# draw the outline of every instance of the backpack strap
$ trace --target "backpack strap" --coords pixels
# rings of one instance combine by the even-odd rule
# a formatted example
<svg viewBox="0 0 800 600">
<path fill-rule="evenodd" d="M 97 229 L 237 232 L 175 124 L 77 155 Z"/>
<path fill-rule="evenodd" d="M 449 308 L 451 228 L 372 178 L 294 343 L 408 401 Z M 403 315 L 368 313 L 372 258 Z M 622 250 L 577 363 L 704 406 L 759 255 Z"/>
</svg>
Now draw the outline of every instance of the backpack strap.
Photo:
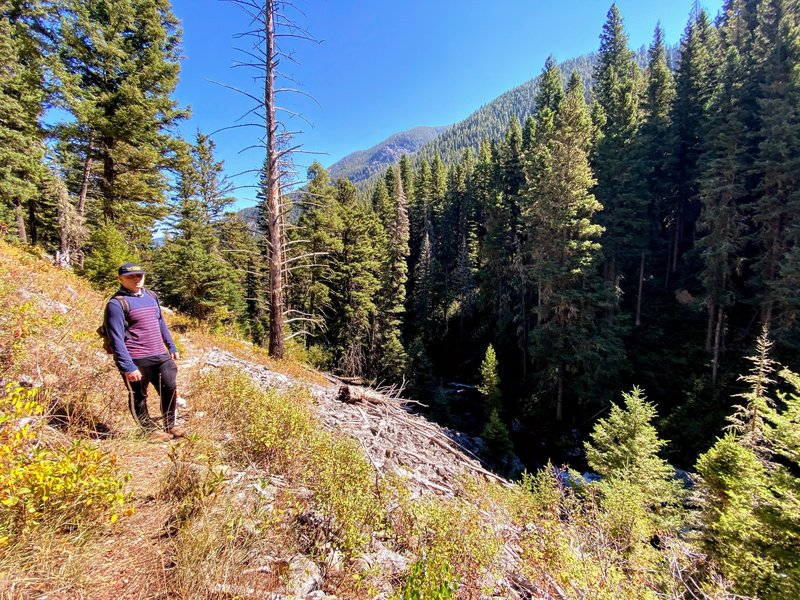
<svg viewBox="0 0 800 600">
<path fill-rule="evenodd" d="M 153 291 L 147 288 L 144 288 L 144 292 L 156 301 L 158 308 L 158 318 L 162 320 L 162 313 L 161 309 L 160 300 L 157 294 Z"/>
<path fill-rule="evenodd" d="M 121 293 L 117 295 L 113 295 L 111 299 L 116 299 L 122 308 L 124 314 L 126 318 L 130 310 L 130 305 L 128 301 L 124 297 Z"/>
</svg>

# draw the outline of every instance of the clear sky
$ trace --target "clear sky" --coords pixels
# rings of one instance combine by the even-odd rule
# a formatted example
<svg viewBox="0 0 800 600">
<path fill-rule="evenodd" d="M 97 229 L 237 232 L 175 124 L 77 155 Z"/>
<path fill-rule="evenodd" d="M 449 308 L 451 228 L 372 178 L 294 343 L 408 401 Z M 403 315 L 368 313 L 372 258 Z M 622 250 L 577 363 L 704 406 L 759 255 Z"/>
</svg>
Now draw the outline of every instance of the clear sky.
<svg viewBox="0 0 800 600">
<path fill-rule="evenodd" d="M 297 140 L 306 151 L 320 154 L 297 157 L 306 166 L 316 158 L 326 167 L 352 152 L 369 148 L 394 133 L 422 125 L 446 125 L 458 122 L 497 96 L 539 74 L 549 53 L 560 61 L 596 50 L 611 0 L 294 0 L 293 19 L 321 43 L 284 40 L 284 49 L 294 53 L 297 63 L 285 62 L 280 68 L 293 77 L 316 102 L 296 94 L 285 94 L 278 102 L 309 120 L 289 119 L 287 128 L 302 131 Z M 253 106 L 249 99 L 214 82 L 241 88 L 258 95 L 260 84 L 252 79 L 255 72 L 232 65 L 247 58 L 236 48 L 248 48 L 251 42 L 234 37 L 249 28 L 243 10 L 225 0 L 173 0 L 173 9 L 183 26 L 184 62 L 176 97 L 183 106 L 191 105 L 193 115 L 180 129 L 191 140 L 197 127 L 207 134 L 232 125 Z M 617 2 L 633 49 L 650 43 L 656 22 L 661 22 L 668 43 L 678 43 L 695 0 L 621 0 Z M 229 175 L 256 168 L 263 162 L 263 151 L 245 148 L 258 142 L 258 131 L 249 127 L 216 132 L 217 157 L 224 160 Z M 236 176 L 240 208 L 255 204 L 254 175 Z M 701 0 L 698 4 L 715 17 L 723 0 Z"/>
</svg>

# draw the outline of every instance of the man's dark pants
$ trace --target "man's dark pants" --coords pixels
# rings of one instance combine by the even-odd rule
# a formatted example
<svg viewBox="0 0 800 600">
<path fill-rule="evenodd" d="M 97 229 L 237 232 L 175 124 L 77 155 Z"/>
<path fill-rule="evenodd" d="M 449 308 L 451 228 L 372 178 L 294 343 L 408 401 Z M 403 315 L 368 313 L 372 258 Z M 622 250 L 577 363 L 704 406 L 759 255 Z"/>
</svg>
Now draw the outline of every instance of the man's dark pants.
<svg viewBox="0 0 800 600">
<path fill-rule="evenodd" d="M 161 399 L 161 412 L 163 417 L 165 430 L 172 428 L 175 424 L 176 386 L 177 365 L 169 354 L 133 359 L 143 378 L 139 381 L 128 381 L 125 373 L 121 374 L 129 390 L 129 408 L 136 421 L 146 430 L 150 431 L 160 429 L 150 416 L 147 407 L 147 391 L 149 384 L 153 384 Z"/>
</svg>

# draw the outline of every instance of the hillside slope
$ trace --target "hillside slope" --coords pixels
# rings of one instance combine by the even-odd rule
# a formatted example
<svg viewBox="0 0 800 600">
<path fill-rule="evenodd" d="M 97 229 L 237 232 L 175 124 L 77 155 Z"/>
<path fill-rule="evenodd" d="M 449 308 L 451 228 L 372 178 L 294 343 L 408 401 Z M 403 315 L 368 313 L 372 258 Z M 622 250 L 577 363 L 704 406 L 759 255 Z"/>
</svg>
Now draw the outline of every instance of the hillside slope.
<svg viewBox="0 0 800 600">
<path fill-rule="evenodd" d="M 368 149 L 352 153 L 344 157 L 329 167 L 330 176 L 334 181 L 339 178 L 346 178 L 355 183 L 365 180 L 374 174 L 384 172 L 386 167 L 399 161 L 404 154 L 412 154 L 433 140 L 449 128 L 448 125 L 438 127 L 418 127 L 394 134 L 385 140 Z"/>
<path fill-rule="evenodd" d="M 406 402 L 368 389 L 351 387 L 293 361 L 271 361 L 261 349 L 237 340 L 211 335 L 178 314 L 168 318 L 180 350 L 179 389 L 187 404 L 178 413 L 191 435 L 168 443 L 152 443 L 138 432 L 127 412 L 125 388 L 94 332 L 106 297 L 79 278 L 22 249 L 0 243 L 0 399 L 0 598 L 258 598 L 291 599 L 464 598 L 727 597 L 695 551 L 680 539 L 663 534 L 656 549 L 648 535 L 640 539 L 627 535 L 632 506 L 624 502 L 620 511 L 597 502 L 596 488 L 564 485 L 581 477 L 547 468 L 515 485 L 487 472 L 459 443 L 462 437 L 410 412 Z"/>
</svg>

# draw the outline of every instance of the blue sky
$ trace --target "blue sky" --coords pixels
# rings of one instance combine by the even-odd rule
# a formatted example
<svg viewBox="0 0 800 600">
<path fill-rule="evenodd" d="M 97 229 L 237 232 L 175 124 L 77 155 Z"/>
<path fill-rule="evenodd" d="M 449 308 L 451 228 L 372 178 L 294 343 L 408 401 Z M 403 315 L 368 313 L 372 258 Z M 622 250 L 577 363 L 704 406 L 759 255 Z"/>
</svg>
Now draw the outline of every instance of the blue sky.
<svg viewBox="0 0 800 600">
<path fill-rule="evenodd" d="M 283 44 L 285 50 L 293 52 L 298 64 L 285 62 L 282 66 L 316 102 L 296 94 L 285 94 L 278 102 L 307 119 L 289 118 L 287 128 L 304 132 L 296 137 L 306 151 L 320 154 L 297 157 L 304 166 L 316 158 L 326 167 L 353 151 L 366 149 L 394 133 L 420 125 L 448 125 L 459 121 L 497 96 L 539 74 L 549 53 L 561 60 L 598 50 L 600 34 L 611 0 L 481 0 L 294 0 L 293 19 L 321 42 L 317 45 L 297 40 Z M 176 99 L 192 108 L 192 118 L 183 124 L 180 131 L 191 140 L 197 127 L 206 133 L 214 132 L 218 158 L 223 159 L 230 175 L 259 167 L 264 157 L 260 150 L 244 150 L 258 141 L 258 131 L 246 128 L 217 131 L 230 126 L 253 106 L 249 99 L 214 82 L 241 88 L 258 95 L 260 85 L 253 78 L 254 72 L 232 66 L 246 57 L 236 49 L 249 47 L 250 41 L 234 38 L 249 27 L 246 16 L 236 5 L 220 0 L 173 0 L 173 10 L 183 25 L 184 62 Z M 656 22 L 662 22 L 669 44 L 679 41 L 695 0 L 621 0 L 617 2 L 633 48 L 649 44 Z M 255 204 L 254 175 L 236 176 L 240 208 Z M 714 17 L 723 0 L 705 0 L 699 3 Z"/>
</svg>

